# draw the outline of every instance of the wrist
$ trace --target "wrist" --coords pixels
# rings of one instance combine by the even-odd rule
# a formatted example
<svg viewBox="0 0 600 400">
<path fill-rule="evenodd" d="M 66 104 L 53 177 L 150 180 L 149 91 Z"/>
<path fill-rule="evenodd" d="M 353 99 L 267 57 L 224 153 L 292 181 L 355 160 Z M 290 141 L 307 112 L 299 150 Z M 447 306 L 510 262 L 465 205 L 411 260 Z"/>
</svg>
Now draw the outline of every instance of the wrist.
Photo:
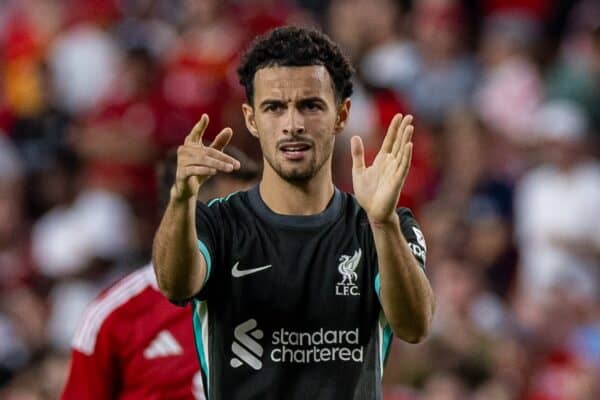
<svg viewBox="0 0 600 400">
<path fill-rule="evenodd" d="M 368 216 L 369 223 L 372 228 L 382 229 L 395 226 L 399 224 L 399 217 L 395 211 L 389 216 L 384 218 L 380 217 L 375 218 L 370 216 Z"/>
<path fill-rule="evenodd" d="M 182 193 L 183 191 L 178 189 L 176 184 L 175 184 L 171 187 L 170 192 L 170 197 L 169 195 L 170 202 L 179 204 L 183 204 L 188 203 L 192 200 L 196 201 L 195 200 L 197 196 L 197 194 L 190 194 Z"/>
</svg>

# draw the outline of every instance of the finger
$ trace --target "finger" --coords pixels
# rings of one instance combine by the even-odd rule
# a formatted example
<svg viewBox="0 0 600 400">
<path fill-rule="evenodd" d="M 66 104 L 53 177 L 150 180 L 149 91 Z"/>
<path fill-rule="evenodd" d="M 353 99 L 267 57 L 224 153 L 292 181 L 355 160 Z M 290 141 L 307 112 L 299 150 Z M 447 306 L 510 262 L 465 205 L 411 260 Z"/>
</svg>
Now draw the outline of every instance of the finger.
<svg viewBox="0 0 600 400">
<path fill-rule="evenodd" d="M 232 165 L 235 169 L 239 169 L 241 165 L 240 161 L 233 157 L 223 152 L 209 147 L 210 148 L 205 148 L 206 154 L 207 155 Z"/>
<path fill-rule="evenodd" d="M 230 164 L 235 168 L 240 168 L 240 162 L 236 159 L 221 151 L 199 144 L 188 144 L 190 145 L 180 146 L 178 152 L 182 165 L 190 165 L 195 164 L 202 165 L 205 158 L 209 157 L 217 159 L 229 164 Z"/>
<path fill-rule="evenodd" d="M 411 140 L 414 129 L 414 126 L 410 125 L 404 129 L 401 135 L 396 141 L 393 148 L 391 153 L 394 157 L 398 157 L 401 153 L 406 144 Z"/>
<path fill-rule="evenodd" d="M 387 131 L 380 151 L 387 152 L 389 153 L 391 150 L 397 133 L 396 133 L 399 125 L 402 120 L 402 114 L 396 114 L 392 120 L 389 126 Z"/>
<path fill-rule="evenodd" d="M 223 161 L 212 157 L 205 157 L 207 156 L 197 159 L 191 159 L 186 162 L 184 162 L 183 167 L 186 168 L 192 166 L 203 166 L 213 168 L 223 172 L 230 172 L 234 170 L 234 165 L 228 162 Z"/>
<path fill-rule="evenodd" d="M 411 165 L 412 155 L 413 143 L 409 141 L 404 148 L 402 154 L 402 158 L 397 171 L 401 176 L 402 182 L 404 182 L 409 170 Z"/>
<path fill-rule="evenodd" d="M 413 116 L 409 114 L 402 119 L 402 120 L 399 127 L 399 132 L 398 136 L 402 135 L 407 127 L 412 124 L 413 118 Z"/>
<path fill-rule="evenodd" d="M 188 166 L 184 168 L 181 172 L 180 177 L 183 181 L 191 177 L 202 177 L 215 175 L 217 173 L 217 169 L 204 166 L 198 166 L 192 165 L 194 166 Z"/>
<path fill-rule="evenodd" d="M 394 156 L 398 156 L 398 152 L 402 151 L 403 146 L 407 142 L 406 137 L 406 132 L 407 128 L 411 125 L 413 119 L 413 115 L 406 115 L 401 121 L 399 125 L 397 134 L 396 134 L 395 138 L 391 152 Z"/>
<path fill-rule="evenodd" d="M 228 127 L 222 130 L 219 133 L 212 142 L 210 146 L 211 148 L 219 150 L 223 150 L 229 143 L 232 137 L 233 133 L 232 129 Z"/>
<path fill-rule="evenodd" d="M 204 133 L 209 122 L 209 118 L 207 114 L 203 114 L 200 119 L 192 129 L 186 137 L 184 141 L 185 144 L 197 143 L 201 143 L 201 140 Z"/>
<path fill-rule="evenodd" d="M 353 166 L 353 169 L 361 169 L 365 167 L 364 150 L 362 139 L 358 136 L 353 136 L 351 140 L 351 150 Z"/>
</svg>

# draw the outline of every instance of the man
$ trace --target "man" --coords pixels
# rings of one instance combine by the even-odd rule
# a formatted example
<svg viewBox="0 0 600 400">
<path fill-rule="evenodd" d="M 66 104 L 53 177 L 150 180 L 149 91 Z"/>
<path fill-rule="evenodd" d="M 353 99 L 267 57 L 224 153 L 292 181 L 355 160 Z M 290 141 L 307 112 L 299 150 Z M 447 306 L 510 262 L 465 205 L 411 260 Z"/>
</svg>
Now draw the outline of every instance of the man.
<svg viewBox="0 0 600 400">
<path fill-rule="evenodd" d="M 600 272 L 598 268 L 600 260 L 600 208 L 600 163 L 590 156 L 589 135 L 589 121 L 581 108 L 570 100 L 556 99 L 544 102 L 532 116 L 532 132 L 537 140 L 537 152 L 542 163 L 522 176 L 516 187 L 515 194 L 515 231 L 521 259 L 519 282 L 523 291 L 530 295 L 537 295 L 541 298 L 558 288 L 594 299 L 600 297 Z"/>
<path fill-rule="evenodd" d="M 73 341 L 72 358 L 69 377 L 62 395 L 62 400 L 155 399 L 175 399 L 204 400 L 205 396 L 196 355 L 189 308 L 175 307 L 159 292 L 152 266 L 148 265 L 125 277 L 101 294 L 88 308 L 80 324 Z M 223 175 L 211 181 L 211 185 L 205 185 L 205 196 L 221 196 L 235 190 L 247 188 L 255 183 L 258 176 L 258 168 L 252 160 L 247 160 L 242 168 L 227 176 Z M 174 153 L 166 161 L 159 172 L 159 194 L 163 207 L 167 203 L 170 189 L 175 180 L 176 158 Z M 229 153 L 243 159 L 246 155 L 234 149 L 228 149 Z"/>
<path fill-rule="evenodd" d="M 171 198 L 156 235 L 152 255 L 160 289 L 171 301 L 182 302 L 191 298 L 194 304 L 194 329 L 204 382 L 210 399 L 381 399 L 380 379 L 392 334 L 415 344 L 427 333 L 433 311 L 433 294 L 423 269 L 425 258 L 425 241 L 409 210 L 395 210 L 411 160 L 412 116 L 395 116 L 373 165 L 365 167 L 363 144 L 358 136 L 352 139 L 354 197 L 336 190 L 332 181 L 331 161 L 335 137 L 341 133 L 349 115 L 352 67 L 339 48 L 320 32 L 286 26 L 257 39 L 244 57 L 238 71 L 249 102 L 242 106 L 247 128 L 260 142 L 265 164 L 259 186 L 204 205 L 195 200 L 205 181 L 218 172 L 232 173 L 241 163 L 221 152 L 232 137 L 232 129 L 224 128 L 209 147 L 202 144 L 202 135 L 209 121 L 204 114 L 178 150 L 177 180 L 171 191 Z"/>
</svg>

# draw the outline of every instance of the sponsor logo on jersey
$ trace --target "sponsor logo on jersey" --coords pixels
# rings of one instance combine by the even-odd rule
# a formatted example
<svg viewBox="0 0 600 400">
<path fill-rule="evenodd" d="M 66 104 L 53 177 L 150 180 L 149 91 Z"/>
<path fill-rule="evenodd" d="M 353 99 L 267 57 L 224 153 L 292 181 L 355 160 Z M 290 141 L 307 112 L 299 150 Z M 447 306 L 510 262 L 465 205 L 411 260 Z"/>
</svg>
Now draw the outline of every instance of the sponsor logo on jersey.
<svg viewBox="0 0 600 400">
<path fill-rule="evenodd" d="M 339 261 L 338 270 L 342 276 L 341 281 L 336 284 L 335 294 L 339 296 L 356 296 L 360 295 L 358 286 L 356 283 L 358 276 L 356 270 L 361 261 L 362 251 L 359 247 L 352 256 L 346 255 L 340 255 Z"/>
<path fill-rule="evenodd" d="M 424 249 L 418 245 L 414 243 L 409 242 L 408 245 L 411 251 L 416 257 L 420 259 L 425 263 L 426 261 L 426 253 Z"/>
<path fill-rule="evenodd" d="M 233 267 L 231 273 L 233 277 L 238 278 L 258 272 L 269 268 L 273 266 L 271 265 L 267 265 L 255 268 L 241 270 L 237 267 L 239 267 L 239 262 L 236 262 Z"/>
<path fill-rule="evenodd" d="M 421 230 L 416 227 L 413 226 L 412 229 L 416 236 L 417 241 L 422 248 L 423 248 L 426 252 L 427 248 L 424 236 Z"/>
<path fill-rule="evenodd" d="M 168 330 L 162 330 L 153 340 L 147 348 L 145 349 L 143 354 L 145 359 L 152 359 L 160 357 L 165 357 L 170 356 L 181 355 L 183 352 L 182 348 L 178 342 Z"/>
<path fill-rule="evenodd" d="M 300 364 L 328 362 L 355 362 L 359 363 L 363 362 L 363 347 L 359 343 L 359 329 L 345 330 L 326 330 L 322 328 L 318 330 L 310 332 L 304 331 L 290 331 L 282 328 L 272 333 L 272 342 L 273 348 L 270 353 L 270 357 L 273 362 L 280 363 L 296 363 Z"/>
<path fill-rule="evenodd" d="M 246 364 L 256 370 L 260 370 L 262 367 L 262 363 L 261 359 L 263 354 L 263 348 L 258 341 L 263 338 L 263 331 L 257 328 L 257 321 L 254 319 L 250 319 L 238 325 L 234 330 L 234 340 L 231 346 L 232 351 L 235 356 L 230 360 L 230 364 L 233 368 L 237 368 L 245 364 Z"/>
<path fill-rule="evenodd" d="M 353 362 L 362 363 L 364 359 L 364 348 L 359 342 L 359 329 L 345 330 L 327 330 L 322 328 L 314 331 L 292 331 L 282 328 L 273 332 L 271 336 L 271 349 L 267 356 L 272 362 L 279 363 L 305 364 L 310 363 L 335 362 Z M 246 365 L 259 371 L 262 367 L 263 348 L 258 341 L 263 339 L 263 332 L 257 328 L 257 320 L 250 319 L 236 326 L 234 333 L 234 341 L 231 348 L 234 356 L 229 363 L 234 369 Z"/>
</svg>

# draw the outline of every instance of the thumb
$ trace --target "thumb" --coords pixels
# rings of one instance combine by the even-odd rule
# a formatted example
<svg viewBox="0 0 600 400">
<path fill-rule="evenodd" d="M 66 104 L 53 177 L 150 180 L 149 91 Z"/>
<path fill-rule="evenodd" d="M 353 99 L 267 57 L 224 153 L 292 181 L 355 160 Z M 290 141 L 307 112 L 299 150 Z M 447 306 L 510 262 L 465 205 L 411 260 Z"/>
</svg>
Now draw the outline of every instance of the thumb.
<svg viewBox="0 0 600 400">
<path fill-rule="evenodd" d="M 358 136 L 353 136 L 351 140 L 351 150 L 353 165 L 353 169 L 361 169 L 365 167 L 364 150 L 362 139 Z"/>
</svg>

